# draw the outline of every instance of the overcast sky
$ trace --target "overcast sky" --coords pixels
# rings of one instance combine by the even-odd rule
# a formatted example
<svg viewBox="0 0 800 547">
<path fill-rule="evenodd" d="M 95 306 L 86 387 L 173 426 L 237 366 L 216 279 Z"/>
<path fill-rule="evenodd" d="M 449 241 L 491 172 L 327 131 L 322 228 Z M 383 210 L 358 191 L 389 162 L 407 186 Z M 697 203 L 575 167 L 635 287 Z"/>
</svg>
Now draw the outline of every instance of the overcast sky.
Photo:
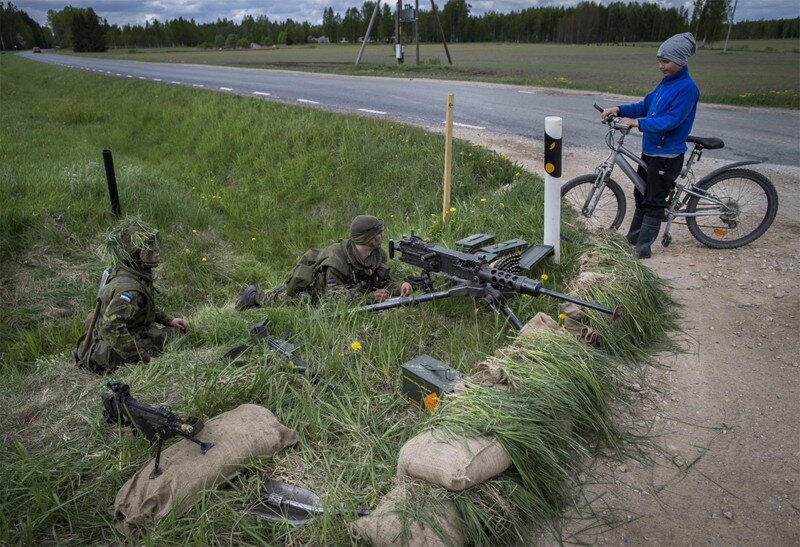
<svg viewBox="0 0 800 547">
<path fill-rule="evenodd" d="M 99 16 L 106 19 L 110 24 L 141 24 L 154 18 L 160 21 L 182 17 L 200 22 L 211 22 L 221 18 L 229 18 L 239 22 L 243 16 L 250 14 L 255 17 L 264 14 L 272 20 L 282 21 L 288 18 L 317 24 L 321 22 L 323 10 L 331 5 L 335 12 L 342 13 L 351 6 L 361 6 L 364 0 L 204 0 L 28 0 L 19 0 L 13 3 L 40 23 L 45 24 L 48 10 L 61 10 L 67 4 L 77 7 L 92 7 Z M 792 18 L 800 16 L 800 0 L 739 0 L 735 16 L 735 21 L 761 19 Z M 570 6 L 578 4 L 578 0 L 467 0 L 472 7 L 471 13 L 477 15 L 490 11 L 505 12 L 539 6 Z M 692 1 L 678 0 L 649 0 L 662 5 L 685 6 L 691 9 Z M 428 0 L 420 0 L 420 8 L 431 8 Z M 441 9 L 447 0 L 436 0 L 437 6 Z M 607 4 L 612 0 L 600 0 Z M 402 1 L 413 4 L 413 0 Z"/>
</svg>

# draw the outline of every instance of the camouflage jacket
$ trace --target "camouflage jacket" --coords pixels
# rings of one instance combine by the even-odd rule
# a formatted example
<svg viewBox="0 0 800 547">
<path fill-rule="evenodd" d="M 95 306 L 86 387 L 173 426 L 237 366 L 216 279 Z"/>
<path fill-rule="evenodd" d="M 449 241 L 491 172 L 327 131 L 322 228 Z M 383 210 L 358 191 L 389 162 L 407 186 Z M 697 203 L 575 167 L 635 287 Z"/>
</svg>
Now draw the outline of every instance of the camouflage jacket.
<svg viewBox="0 0 800 547">
<path fill-rule="evenodd" d="M 328 290 L 335 294 L 342 294 L 353 297 L 361 297 L 364 293 L 373 291 L 380 288 L 385 288 L 391 292 L 396 292 L 398 288 L 391 280 L 387 253 L 382 249 L 376 249 L 365 259 L 360 258 L 351 239 L 345 239 L 331 245 L 320 251 L 314 270 L 316 275 L 315 280 L 315 289 L 318 294 Z"/>
<path fill-rule="evenodd" d="M 102 340 L 109 344 L 124 360 L 139 354 L 138 342 L 141 334 L 155 323 L 168 325 L 172 318 L 158 308 L 155 303 L 155 291 L 151 274 L 121 265 L 113 268 L 109 279 L 100 292 L 101 305 L 94 335 L 95 340 Z"/>
</svg>

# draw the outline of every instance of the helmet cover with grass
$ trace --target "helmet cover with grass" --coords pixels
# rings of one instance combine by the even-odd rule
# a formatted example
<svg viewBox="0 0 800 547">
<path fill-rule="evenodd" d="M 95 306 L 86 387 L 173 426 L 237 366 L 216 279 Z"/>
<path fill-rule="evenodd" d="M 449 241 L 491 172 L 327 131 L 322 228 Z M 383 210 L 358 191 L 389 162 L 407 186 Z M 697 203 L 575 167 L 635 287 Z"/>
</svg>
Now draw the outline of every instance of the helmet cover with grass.
<svg viewBox="0 0 800 547">
<path fill-rule="evenodd" d="M 158 232 L 155 228 L 143 221 L 137 216 L 123 218 L 108 234 L 106 240 L 106 250 L 114 266 L 122 264 L 139 269 L 151 269 L 157 267 L 160 262 L 160 254 L 158 240 Z"/>
</svg>

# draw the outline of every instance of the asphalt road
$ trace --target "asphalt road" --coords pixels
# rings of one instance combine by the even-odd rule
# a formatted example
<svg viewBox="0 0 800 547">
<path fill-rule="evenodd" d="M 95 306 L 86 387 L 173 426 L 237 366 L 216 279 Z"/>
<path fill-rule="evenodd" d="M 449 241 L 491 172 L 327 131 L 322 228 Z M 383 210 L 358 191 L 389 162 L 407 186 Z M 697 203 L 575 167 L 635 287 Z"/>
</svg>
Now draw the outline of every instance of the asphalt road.
<svg viewBox="0 0 800 547">
<path fill-rule="evenodd" d="M 602 148 L 605 133 L 593 104 L 610 105 L 632 101 L 630 97 L 592 92 L 579 92 L 489 83 L 333 75 L 302 72 L 163 63 L 151 63 L 61 55 L 48 52 L 41 54 L 23 52 L 22 56 L 33 60 L 94 71 L 115 77 L 151 80 L 167 85 L 180 85 L 344 112 L 379 117 L 417 125 L 432 126 L 443 125 L 447 93 L 455 94 L 454 120 L 457 125 L 499 133 L 542 139 L 545 116 L 559 116 L 564 119 L 564 148 Z M 710 157 L 732 161 L 769 157 L 769 163 L 796 167 L 800 166 L 800 113 L 791 110 L 699 105 L 693 135 L 719 137 L 725 141 L 725 149 L 706 152 Z M 641 138 L 635 131 L 629 141 L 632 149 L 638 150 Z"/>
</svg>

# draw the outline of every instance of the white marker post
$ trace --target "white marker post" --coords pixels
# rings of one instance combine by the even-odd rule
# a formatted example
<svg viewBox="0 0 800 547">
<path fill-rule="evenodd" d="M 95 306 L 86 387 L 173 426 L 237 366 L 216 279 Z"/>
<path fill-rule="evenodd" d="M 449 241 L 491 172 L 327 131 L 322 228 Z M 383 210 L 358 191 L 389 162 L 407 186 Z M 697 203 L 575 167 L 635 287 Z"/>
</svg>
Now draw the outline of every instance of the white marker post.
<svg viewBox="0 0 800 547">
<path fill-rule="evenodd" d="M 544 204 L 544 244 L 552 246 L 554 251 L 553 258 L 554 263 L 560 263 L 560 196 L 562 161 L 562 118 L 553 116 L 545 117 L 545 129 L 544 142 L 545 146 L 544 157 L 545 181 Z"/>
</svg>

